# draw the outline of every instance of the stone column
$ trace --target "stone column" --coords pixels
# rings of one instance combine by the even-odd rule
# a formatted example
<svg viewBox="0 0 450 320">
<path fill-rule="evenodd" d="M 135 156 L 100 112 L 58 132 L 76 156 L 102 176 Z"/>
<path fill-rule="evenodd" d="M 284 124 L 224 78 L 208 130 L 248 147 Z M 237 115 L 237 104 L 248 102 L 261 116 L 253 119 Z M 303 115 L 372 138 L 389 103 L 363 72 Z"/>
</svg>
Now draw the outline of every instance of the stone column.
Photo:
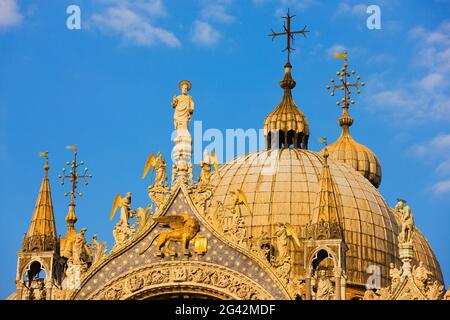
<svg viewBox="0 0 450 320">
<path fill-rule="evenodd" d="M 23 282 L 20 280 L 16 280 L 16 300 L 26 300 L 24 299 L 23 298 Z"/>
<path fill-rule="evenodd" d="M 402 268 L 403 269 L 402 278 L 406 277 L 411 276 L 411 271 L 412 267 L 411 266 L 411 262 L 413 258 L 414 251 L 413 244 L 411 243 L 399 243 L 399 254 L 400 258 L 403 263 Z"/>
<path fill-rule="evenodd" d="M 52 300 L 52 295 L 53 283 L 52 279 L 46 279 L 45 282 L 46 300 Z"/>
<path fill-rule="evenodd" d="M 335 279 L 335 300 L 342 300 L 341 295 L 341 278 L 340 276 L 336 276 Z"/>
<path fill-rule="evenodd" d="M 312 289 L 311 286 L 311 277 L 308 275 L 305 279 L 305 297 L 306 300 L 310 300 L 312 299 L 311 294 Z"/>
<path fill-rule="evenodd" d="M 335 300 L 340 300 L 342 299 L 341 292 L 342 288 L 341 287 L 341 275 L 340 268 L 336 268 L 334 271 L 335 289 Z"/>
</svg>

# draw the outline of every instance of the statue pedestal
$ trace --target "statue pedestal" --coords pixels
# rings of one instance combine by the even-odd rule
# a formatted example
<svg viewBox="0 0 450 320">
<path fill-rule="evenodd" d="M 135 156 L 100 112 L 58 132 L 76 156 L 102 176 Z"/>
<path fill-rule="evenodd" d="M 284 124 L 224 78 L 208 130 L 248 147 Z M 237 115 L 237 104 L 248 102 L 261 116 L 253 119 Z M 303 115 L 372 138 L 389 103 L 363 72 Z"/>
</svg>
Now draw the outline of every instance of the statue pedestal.
<svg viewBox="0 0 450 320">
<path fill-rule="evenodd" d="M 412 261 L 414 252 L 414 248 L 412 243 L 400 243 L 399 246 L 399 256 L 403 263 L 402 268 L 403 269 L 402 278 L 406 277 L 411 276 L 411 268 L 412 270 L 411 261 Z"/>
<path fill-rule="evenodd" d="M 191 162 L 192 148 L 192 139 L 190 134 L 188 130 L 184 129 L 177 130 L 177 135 L 174 140 L 174 147 L 172 153 L 173 160 L 175 164 L 174 170 L 176 171 L 176 178 L 181 178 L 185 180 L 188 180 L 189 170 L 190 170 L 189 166 Z"/>
<path fill-rule="evenodd" d="M 413 244 L 411 243 L 400 243 L 399 246 L 399 255 L 400 259 L 412 259 L 413 257 L 414 250 L 413 249 Z"/>
</svg>

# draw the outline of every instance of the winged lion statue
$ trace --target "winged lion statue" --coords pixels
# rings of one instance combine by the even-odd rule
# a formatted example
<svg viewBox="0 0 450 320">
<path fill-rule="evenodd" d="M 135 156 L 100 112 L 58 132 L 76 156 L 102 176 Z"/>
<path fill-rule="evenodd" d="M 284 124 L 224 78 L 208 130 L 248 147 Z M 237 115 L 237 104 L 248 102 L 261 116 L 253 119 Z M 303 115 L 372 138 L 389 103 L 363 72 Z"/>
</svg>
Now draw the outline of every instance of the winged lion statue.
<svg viewBox="0 0 450 320">
<path fill-rule="evenodd" d="M 189 248 L 189 242 L 196 236 L 200 229 L 199 222 L 193 217 L 186 213 L 181 213 L 183 214 L 157 217 L 152 219 L 161 226 L 170 228 L 172 230 L 163 231 L 156 235 L 144 249 L 139 253 L 142 255 L 151 247 L 155 240 L 157 240 L 157 256 L 163 256 L 163 246 L 164 248 L 164 253 L 171 255 L 176 254 L 169 247 L 171 242 L 181 242 L 182 250 L 182 255 L 189 255 L 188 246 Z"/>
</svg>

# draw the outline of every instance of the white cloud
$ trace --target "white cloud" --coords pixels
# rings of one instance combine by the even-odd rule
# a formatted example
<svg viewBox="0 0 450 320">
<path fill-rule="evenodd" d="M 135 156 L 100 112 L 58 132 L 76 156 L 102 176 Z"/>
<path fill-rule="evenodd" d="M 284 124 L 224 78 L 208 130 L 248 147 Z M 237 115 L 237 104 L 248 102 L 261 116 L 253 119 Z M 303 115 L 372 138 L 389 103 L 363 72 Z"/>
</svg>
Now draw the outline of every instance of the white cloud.
<svg viewBox="0 0 450 320">
<path fill-rule="evenodd" d="M 13 27 L 18 26 L 23 22 L 23 17 L 20 11 L 17 0 L 0 0 L 0 29 L 7 29 Z"/>
<path fill-rule="evenodd" d="M 429 92 L 432 92 L 441 88 L 445 85 L 445 81 L 444 76 L 440 73 L 431 73 L 426 76 L 422 79 L 420 80 L 416 83 L 417 89 L 423 89 Z"/>
<path fill-rule="evenodd" d="M 226 23 L 228 24 L 236 22 L 236 17 L 232 15 L 227 12 L 227 6 L 230 3 L 216 2 L 212 1 L 208 1 L 202 8 L 200 14 L 202 19 L 205 20 L 212 21 L 210 22 Z"/>
<path fill-rule="evenodd" d="M 432 188 L 433 192 L 437 195 L 441 195 L 445 194 L 450 193 L 450 180 L 442 180 L 444 181 L 440 181 L 434 184 Z"/>
<path fill-rule="evenodd" d="M 366 102 L 374 107 L 375 112 L 381 110 L 389 113 L 397 119 L 402 119 L 402 123 L 411 124 L 430 123 L 430 121 L 450 121 L 450 84 L 447 80 L 450 76 L 450 21 L 445 21 L 433 30 L 426 30 L 422 27 L 416 27 L 410 30 L 409 37 L 415 44 L 412 49 L 411 64 L 417 68 L 417 79 L 404 79 L 394 83 L 383 82 L 384 86 L 370 89 L 366 98 Z"/>
<path fill-rule="evenodd" d="M 121 36 L 125 40 L 136 45 L 147 46 L 151 46 L 160 43 L 172 47 L 177 47 L 181 46 L 179 39 L 171 32 L 163 28 L 155 27 L 152 22 L 157 16 L 165 16 L 166 14 L 161 0 L 144 1 L 140 0 L 133 1 L 129 0 L 115 0 L 111 1 L 107 1 L 108 5 L 102 12 L 95 13 L 91 17 L 91 23 L 102 31 L 107 34 L 116 34 Z"/>
<path fill-rule="evenodd" d="M 429 142 L 421 144 L 417 144 L 412 147 L 413 154 L 418 157 L 431 156 L 435 157 L 436 156 L 450 156 L 450 134 L 440 134 L 431 139 Z"/>
<path fill-rule="evenodd" d="M 450 176 L 450 134 L 441 134 L 434 137 L 426 143 L 413 145 L 410 149 L 413 155 L 426 161 L 430 162 L 435 165 L 435 176 L 438 177 L 438 182 L 434 183 L 431 189 L 436 194 L 442 194 L 450 191 L 450 179 L 446 178 Z"/>
<path fill-rule="evenodd" d="M 345 2 L 340 2 L 336 10 L 335 15 L 338 16 L 342 16 L 350 14 L 354 16 L 363 16 L 367 15 L 367 9 L 368 5 L 366 4 L 351 4 L 348 2 L 343 1 Z"/>
<path fill-rule="evenodd" d="M 320 1 L 316 0 L 301 0 L 303 1 L 295 0 L 276 0 L 278 7 L 275 11 L 275 15 L 278 17 L 285 16 L 286 14 L 287 8 L 289 8 L 291 12 L 291 14 L 295 14 L 299 12 L 303 12 L 313 6 L 320 4 Z"/>
<path fill-rule="evenodd" d="M 216 30 L 208 23 L 203 21 L 195 20 L 192 26 L 191 35 L 191 40 L 200 45 L 205 46 L 212 46 L 217 43 L 221 36 L 221 34 Z"/>
<path fill-rule="evenodd" d="M 355 4 L 351 9 L 351 11 L 352 15 L 359 16 L 367 16 L 367 11 L 368 5 L 366 4 Z"/>
<path fill-rule="evenodd" d="M 386 53 L 382 53 L 380 54 L 379 54 L 372 56 L 367 60 L 368 64 L 381 64 L 385 65 L 394 63 L 397 60 L 391 55 Z"/>
<path fill-rule="evenodd" d="M 437 168 L 436 167 L 436 172 L 439 174 L 450 174 L 450 157 L 446 160 L 445 160 L 439 164 Z"/>
</svg>

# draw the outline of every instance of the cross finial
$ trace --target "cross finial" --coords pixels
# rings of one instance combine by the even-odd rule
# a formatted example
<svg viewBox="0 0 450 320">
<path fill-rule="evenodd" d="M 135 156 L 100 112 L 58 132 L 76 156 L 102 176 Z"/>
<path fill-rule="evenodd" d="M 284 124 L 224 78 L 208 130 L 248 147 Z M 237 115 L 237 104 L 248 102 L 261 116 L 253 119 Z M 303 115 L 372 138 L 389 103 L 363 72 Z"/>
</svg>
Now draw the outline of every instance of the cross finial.
<svg viewBox="0 0 450 320">
<path fill-rule="evenodd" d="M 337 82 L 333 79 L 331 79 L 331 85 L 327 85 L 327 90 L 332 89 L 330 95 L 335 97 L 335 90 L 343 90 L 343 96 L 340 101 L 337 101 L 336 104 L 343 107 L 345 112 L 347 110 L 350 104 L 355 104 L 355 100 L 351 99 L 351 88 L 355 88 L 357 95 L 361 93 L 360 87 L 365 87 L 365 82 L 360 82 L 361 78 L 360 76 L 355 74 L 357 73 L 353 69 L 350 73 L 348 70 L 348 65 L 347 50 L 342 53 L 334 53 L 334 58 L 340 59 L 344 59 L 344 64 L 340 71 L 336 72 L 336 76 L 340 78 Z M 355 75 L 356 75 L 356 81 L 352 83 L 350 78 Z"/>
<path fill-rule="evenodd" d="M 295 51 L 295 50 L 291 45 L 291 40 L 292 42 L 295 40 L 294 35 L 297 34 L 301 34 L 305 37 L 309 30 L 306 29 L 306 25 L 302 30 L 295 31 L 291 31 L 291 19 L 295 17 L 295 15 L 291 16 L 290 14 L 290 10 L 288 9 L 286 17 L 281 17 L 286 20 L 283 27 L 284 28 L 284 32 L 280 32 L 278 33 L 272 30 L 272 33 L 268 36 L 272 36 L 272 41 L 275 37 L 279 36 L 286 35 L 287 44 L 285 49 L 282 52 L 287 51 L 287 63 L 290 64 L 290 55 L 291 51 Z"/>
<path fill-rule="evenodd" d="M 81 173 L 78 172 L 80 166 L 84 166 L 84 161 L 77 161 L 77 152 L 78 150 L 76 145 L 71 146 L 67 146 L 66 149 L 74 151 L 74 157 L 72 162 L 66 162 L 66 165 L 69 166 L 69 172 L 68 174 L 66 168 L 62 169 L 63 173 L 58 176 L 61 180 L 60 184 L 64 185 L 66 178 L 72 183 L 71 191 L 64 193 L 65 196 L 71 195 L 71 201 L 69 205 L 69 212 L 66 218 L 70 230 L 73 226 L 77 220 L 75 212 L 75 200 L 77 196 L 81 197 L 83 195 L 81 192 L 77 192 L 78 183 L 80 179 L 83 179 L 84 184 L 88 186 L 88 179 L 90 179 L 94 176 L 88 173 L 88 168 L 84 168 L 83 172 Z"/>
</svg>

